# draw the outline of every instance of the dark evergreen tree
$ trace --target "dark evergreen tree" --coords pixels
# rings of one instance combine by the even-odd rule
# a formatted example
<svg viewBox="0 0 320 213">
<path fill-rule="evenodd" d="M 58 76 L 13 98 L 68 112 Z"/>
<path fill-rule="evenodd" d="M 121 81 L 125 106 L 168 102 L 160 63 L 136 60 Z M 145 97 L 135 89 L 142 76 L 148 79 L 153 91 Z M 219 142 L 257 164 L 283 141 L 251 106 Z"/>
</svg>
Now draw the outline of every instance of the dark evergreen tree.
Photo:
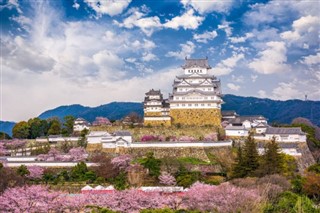
<svg viewBox="0 0 320 213">
<path fill-rule="evenodd" d="M 246 176 L 246 172 L 244 162 L 243 155 L 243 151 L 240 145 L 240 143 L 237 150 L 237 155 L 236 162 L 233 166 L 232 171 L 232 178 L 242 178 Z"/>
<path fill-rule="evenodd" d="M 259 173 L 261 176 L 274 174 L 278 174 L 282 173 L 283 169 L 284 159 L 283 161 L 283 156 L 280 152 L 280 150 L 279 146 L 276 141 L 274 137 L 270 142 L 266 144 L 265 148 L 265 152 L 261 158 Z"/>
<path fill-rule="evenodd" d="M 75 117 L 71 115 L 68 115 L 64 117 L 64 121 L 63 125 L 62 134 L 66 136 L 70 136 L 73 132 L 73 127 L 75 119 Z"/>
<path fill-rule="evenodd" d="M 243 149 L 243 165 L 246 176 L 255 176 L 256 172 L 256 171 L 259 167 L 259 156 L 257 148 L 257 146 L 251 132 L 248 137 L 245 141 Z"/>
</svg>

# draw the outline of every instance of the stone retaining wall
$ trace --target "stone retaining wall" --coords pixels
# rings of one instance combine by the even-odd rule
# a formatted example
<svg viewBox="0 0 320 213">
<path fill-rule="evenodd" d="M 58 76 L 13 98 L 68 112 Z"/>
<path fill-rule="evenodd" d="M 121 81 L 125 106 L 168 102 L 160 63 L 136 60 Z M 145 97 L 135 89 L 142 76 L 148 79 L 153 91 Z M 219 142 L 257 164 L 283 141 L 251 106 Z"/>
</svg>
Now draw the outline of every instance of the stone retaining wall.
<svg viewBox="0 0 320 213">
<path fill-rule="evenodd" d="M 172 118 L 172 124 L 190 125 L 199 126 L 211 125 L 219 127 L 221 126 L 221 110 L 219 109 L 170 109 L 170 115 Z"/>
</svg>

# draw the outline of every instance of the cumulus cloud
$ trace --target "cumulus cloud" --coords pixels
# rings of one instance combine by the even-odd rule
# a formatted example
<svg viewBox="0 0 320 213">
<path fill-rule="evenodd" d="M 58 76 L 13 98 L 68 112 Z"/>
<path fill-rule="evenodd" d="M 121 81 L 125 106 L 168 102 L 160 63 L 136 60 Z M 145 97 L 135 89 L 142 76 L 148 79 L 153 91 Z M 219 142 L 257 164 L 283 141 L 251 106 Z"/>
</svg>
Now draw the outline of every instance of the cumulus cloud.
<svg viewBox="0 0 320 213">
<path fill-rule="evenodd" d="M 127 8 L 131 1 L 132 0 L 123 0 L 119 1 L 113 0 L 84 0 L 85 3 L 97 13 L 98 17 L 100 17 L 105 14 L 109 15 L 110 16 L 114 16 L 120 14 Z"/>
<path fill-rule="evenodd" d="M 182 59 L 186 57 L 190 57 L 194 52 L 195 48 L 196 47 L 194 43 L 190 41 L 188 41 L 184 44 L 180 44 L 181 50 L 179 51 L 173 52 L 175 51 L 171 51 L 166 54 L 166 57 L 174 57 L 178 59 Z"/>
<path fill-rule="evenodd" d="M 237 91 L 241 88 L 239 85 L 236 85 L 232 83 L 228 83 L 227 86 L 227 87 L 232 90 Z"/>
<path fill-rule="evenodd" d="M 198 42 L 202 43 L 206 43 L 210 40 L 213 40 L 218 35 L 216 31 L 207 31 L 202 34 L 194 34 L 193 39 L 194 39 Z"/>
<path fill-rule="evenodd" d="M 244 54 L 240 53 L 242 54 L 235 54 L 229 58 L 223 60 L 214 67 L 212 69 L 214 74 L 218 76 L 227 75 L 231 73 L 236 66 L 238 62 L 242 59 L 244 59 Z"/>
<path fill-rule="evenodd" d="M 233 23 L 229 22 L 228 22 L 224 20 L 219 26 L 218 24 L 218 29 L 223 30 L 226 34 L 228 37 L 232 35 L 232 31 L 233 29 L 230 25 Z"/>
<path fill-rule="evenodd" d="M 151 61 L 158 60 L 158 57 L 152 53 L 148 52 L 147 52 L 145 53 L 144 53 L 141 59 L 143 59 L 141 60 L 147 62 Z"/>
<path fill-rule="evenodd" d="M 255 82 L 258 77 L 258 75 L 252 75 L 250 76 L 253 83 L 254 82 Z"/>
<path fill-rule="evenodd" d="M 241 37 L 231 37 L 229 38 L 232 44 L 233 43 L 240 43 L 244 42 L 248 39 L 254 37 L 254 34 L 252 33 L 246 33 L 245 36 Z"/>
<path fill-rule="evenodd" d="M 299 46 L 307 45 L 308 48 L 311 45 L 318 46 L 320 41 L 318 35 L 319 35 L 320 27 L 319 22 L 320 24 L 320 17 L 318 17 L 309 15 L 300 18 L 294 21 L 292 25 L 292 31 L 288 31 L 281 33 L 281 38 L 288 41 L 292 44 L 295 45 L 301 45 Z"/>
<path fill-rule="evenodd" d="M 268 98 L 268 96 L 265 90 L 260 90 L 256 93 L 258 93 L 258 97 L 263 98 Z"/>
<path fill-rule="evenodd" d="M 115 24 L 121 27 L 127 28 L 130 29 L 134 27 L 137 27 L 141 29 L 147 36 L 151 36 L 155 30 L 162 27 L 159 17 L 155 16 L 151 17 L 145 17 L 147 14 L 140 11 L 138 10 L 140 9 L 134 9 L 136 10 L 132 10 L 130 15 L 126 18 L 124 19 L 122 23 L 118 22 L 119 21 L 114 21 Z"/>
<path fill-rule="evenodd" d="M 194 11 L 193 9 L 189 9 L 189 10 L 180 16 L 176 16 L 162 25 L 167 28 L 177 29 L 182 28 L 186 30 L 187 29 L 197 29 L 204 19 L 204 17 L 194 15 Z"/>
<path fill-rule="evenodd" d="M 254 59 L 250 64 L 249 62 L 249 68 L 253 69 L 256 72 L 263 74 L 271 74 L 275 73 L 284 72 L 290 70 L 290 66 L 286 64 L 287 59 L 286 54 L 287 50 L 284 42 L 279 42 L 271 41 L 266 44 L 267 48 L 259 53 L 258 52 L 258 57 Z"/>
<path fill-rule="evenodd" d="M 185 7 L 189 7 L 190 6 L 194 8 L 197 11 L 202 14 L 213 12 L 227 13 L 233 5 L 234 1 L 233 0 L 223 1 L 208 1 L 190 0 L 181 0 L 181 2 Z"/>
<path fill-rule="evenodd" d="M 303 57 L 302 63 L 307 65 L 309 66 L 316 65 L 320 64 L 320 53 L 315 54 L 317 55 L 311 55 Z"/>
</svg>

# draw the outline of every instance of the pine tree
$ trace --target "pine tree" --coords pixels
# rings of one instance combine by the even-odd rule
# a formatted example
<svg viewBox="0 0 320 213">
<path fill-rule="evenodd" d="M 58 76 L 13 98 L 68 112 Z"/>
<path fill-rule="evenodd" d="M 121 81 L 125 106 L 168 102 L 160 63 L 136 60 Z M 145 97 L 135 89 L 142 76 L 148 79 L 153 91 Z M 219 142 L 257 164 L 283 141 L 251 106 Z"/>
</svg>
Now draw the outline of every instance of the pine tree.
<svg viewBox="0 0 320 213">
<path fill-rule="evenodd" d="M 275 140 L 275 138 L 273 138 L 265 147 L 265 152 L 261 159 L 260 172 L 261 176 L 266 175 L 277 174 L 282 173 L 283 167 L 283 156 L 280 152 L 279 147 Z"/>
<path fill-rule="evenodd" d="M 237 157 L 235 161 L 237 162 L 233 165 L 232 172 L 232 178 L 242 178 L 246 176 L 246 173 L 244 167 L 243 153 L 241 152 L 243 152 L 241 147 L 239 144 L 237 151 Z"/>
<path fill-rule="evenodd" d="M 243 151 L 243 165 L 246 176 L 254 176 L 256 172 L 256 171 L 259 167 L 259 156 L 257 148 L 257 146 L 253 137 L 252 138 L 252 133 L 250 133 L 244 144 Z"/>
</svg>

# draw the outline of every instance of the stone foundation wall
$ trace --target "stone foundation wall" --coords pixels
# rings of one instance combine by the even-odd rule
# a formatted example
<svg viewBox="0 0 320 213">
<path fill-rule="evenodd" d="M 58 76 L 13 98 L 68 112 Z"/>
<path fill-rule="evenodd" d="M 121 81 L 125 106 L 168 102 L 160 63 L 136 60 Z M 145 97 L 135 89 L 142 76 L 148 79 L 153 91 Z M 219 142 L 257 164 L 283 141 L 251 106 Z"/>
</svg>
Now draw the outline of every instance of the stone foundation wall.
<svg viewBox="0 0 320 213">
<path fill-rule="evenodd" d="M 170 111 L 170 115 L 172 118 L 172 124 L 190 125 L 199 126 L 211 125 L 220 127 L 221 125 L 221 110 L 219 109 L 171 109 Z"/>
<path fill-rule="evenodd" d="M 144 120 L 144 126 L 149 126 L 147 125 L 156 126 L 171 126 L 171 120 Z"/>
<path fill-rule="evenodd" d="M 160 112 L 145 112 L 144 115 L 145 117 L 149 116 L 153 117 L 151 116 L 162 116 L 162 113 Z"/>
<path fill-rule="evenodd" d="M 153 152 L 155 157 L 158 158 L 175 157 L 173 158 L 186 157 L 191 157 L 200 159 L 205 161 L 209 161 L 208 154 L 212 154 L 216 155 L 219 153 L 224 152 L 231 153 L 231 147 L 212 147 L 208 148 L 200 147 L 190 147 L 180 148 L 178 147 L 172 148 L 125 148 L 119 147 L 121 148 L 109 149 L 103 149 L 102 151 L 108 155 L 121 154 L 129 154 L 137 157 L 141 157 L 145 156 L 149 152 Z"/>
</svg>

